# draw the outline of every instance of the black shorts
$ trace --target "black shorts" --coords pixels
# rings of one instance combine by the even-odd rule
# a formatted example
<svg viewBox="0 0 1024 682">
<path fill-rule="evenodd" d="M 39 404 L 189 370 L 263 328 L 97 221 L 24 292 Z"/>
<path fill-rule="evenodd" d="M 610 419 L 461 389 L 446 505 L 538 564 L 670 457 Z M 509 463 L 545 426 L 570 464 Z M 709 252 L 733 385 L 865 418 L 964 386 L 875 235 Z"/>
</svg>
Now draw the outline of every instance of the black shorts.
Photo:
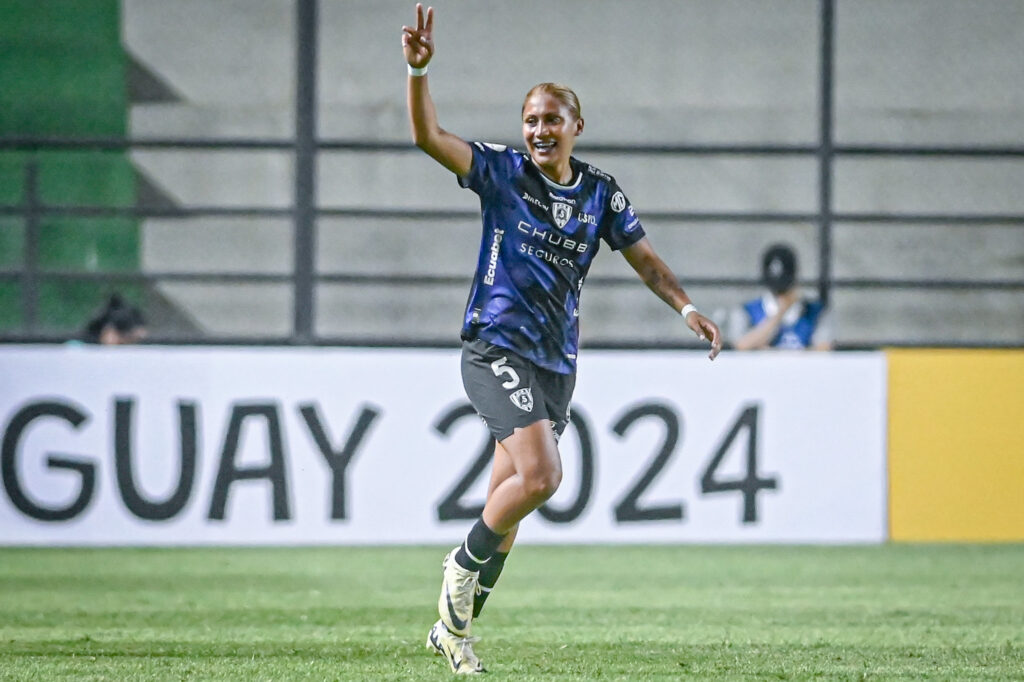
<svg viewBox="0 0 1024 682">
<path fill-rule="evenodd" d="M 463 342 L 461 366 L 463 385 L 472 405 L 499 442 L 512 435 L 515 429 L 524 427 L 541 420 L 549 420 L 557 440 L 569 422 L 569 406 L 575 384 L 575 374 L 562 374 L 541 368 L 507 349 L 476 339 Z"/>
</svg>

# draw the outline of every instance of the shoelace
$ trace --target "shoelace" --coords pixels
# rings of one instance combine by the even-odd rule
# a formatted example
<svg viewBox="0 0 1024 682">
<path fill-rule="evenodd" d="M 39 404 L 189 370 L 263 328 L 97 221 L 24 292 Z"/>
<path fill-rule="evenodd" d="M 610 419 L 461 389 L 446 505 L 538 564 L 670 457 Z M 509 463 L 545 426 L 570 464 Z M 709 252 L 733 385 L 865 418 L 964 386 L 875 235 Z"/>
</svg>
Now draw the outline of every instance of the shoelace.
<svg viewBox="0 0 1024 682">
<path fill-rule="evenodd" d="M 475 594 L 480 594 L 481 588 L 479 582 L 477 573 L 474 572 L 463 575 L 457 575 L 455 582 L 457 587 L 461 590 L 465 588 L 468 584 L 473 583 Z"/>
</svg>

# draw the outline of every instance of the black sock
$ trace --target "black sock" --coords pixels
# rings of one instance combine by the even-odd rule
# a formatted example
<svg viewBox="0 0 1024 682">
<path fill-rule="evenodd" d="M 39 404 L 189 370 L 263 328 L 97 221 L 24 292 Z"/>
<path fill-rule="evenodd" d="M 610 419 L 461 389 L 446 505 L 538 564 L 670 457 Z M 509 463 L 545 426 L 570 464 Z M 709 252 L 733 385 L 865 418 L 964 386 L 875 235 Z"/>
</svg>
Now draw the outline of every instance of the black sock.
<svg viewBox="0 0 1024 682">
<path fill-rule="evenodd" d="M 499 552 L 495 552 L 492 556 L 481 568 L 479 578 L 480 591 L 475 595 L 473 617 L 478 617 L 490 592 L 495 585 L 502 571 L 508 553 Z"/>
<path fill-rule="evenodd" d="M 495 552 L 502 541 L 504 537 L 491 530 L 484 522 L 481 517 L 471 529 L 465 541 L 458 550 L 455 557 L 456 562 L 463 568 L 473 571 L 479 571 Z"/>
</svg>

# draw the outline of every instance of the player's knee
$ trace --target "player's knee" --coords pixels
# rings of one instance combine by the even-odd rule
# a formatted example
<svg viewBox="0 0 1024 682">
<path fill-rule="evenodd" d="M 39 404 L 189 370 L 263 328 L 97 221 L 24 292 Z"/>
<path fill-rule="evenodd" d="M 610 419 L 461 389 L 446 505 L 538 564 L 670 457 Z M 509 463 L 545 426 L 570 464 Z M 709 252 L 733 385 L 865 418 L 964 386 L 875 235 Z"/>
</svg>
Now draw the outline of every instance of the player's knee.
<svg viewBox="0 0 1024 682">
<path fill-rule="evenodd" d="M 560 467 L 551 467 L 534 473 L 524 481 L 527 494 L 539 504 L 545 501 L 555 494 L 561 482 L 562 474 Z"/>
</svg>

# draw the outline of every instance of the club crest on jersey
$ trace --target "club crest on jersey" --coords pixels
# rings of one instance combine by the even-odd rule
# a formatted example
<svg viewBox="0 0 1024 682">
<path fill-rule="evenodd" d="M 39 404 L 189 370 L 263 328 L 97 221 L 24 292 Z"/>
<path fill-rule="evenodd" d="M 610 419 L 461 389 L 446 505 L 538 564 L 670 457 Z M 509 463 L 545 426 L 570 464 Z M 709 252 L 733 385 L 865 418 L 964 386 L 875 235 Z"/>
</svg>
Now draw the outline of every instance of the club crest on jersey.
<svg viewBox="0 0 1024 682">
<path fill-rule="evenodd" d="M 513 392 L 509 397 L 514 405 L 526 412 L 532 412 L 534 404 L 531 389 L 527 387 Z"/>
<path fill-rule="evenodd" d="M 558 202 L 552 202 L 551 207 L 553 219 L 558 228 L 563 228 L 572 216 L 572 208 L 569 204 Z"/>
<path fill-rule="evenodd" d="M 626 200 L 624 194 L 620 191 L 616 191 L 610 201 L 610 205 L 613 211 L 620 214 L 626 207 Z"/>
</svg>

